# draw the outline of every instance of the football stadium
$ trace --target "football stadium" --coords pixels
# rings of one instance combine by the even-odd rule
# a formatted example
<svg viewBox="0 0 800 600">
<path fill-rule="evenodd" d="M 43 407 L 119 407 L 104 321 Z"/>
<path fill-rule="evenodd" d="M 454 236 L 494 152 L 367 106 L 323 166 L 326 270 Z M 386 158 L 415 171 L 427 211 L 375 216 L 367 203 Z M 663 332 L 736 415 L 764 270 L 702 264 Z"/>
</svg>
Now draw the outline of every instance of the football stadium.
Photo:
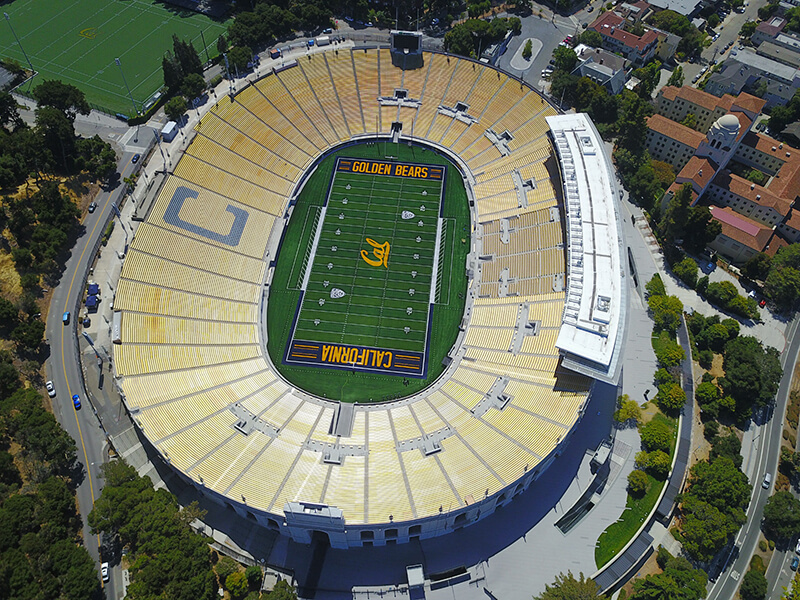
<svg viewBox="0 0 800 600">
<path fill-rule="evenodd" d="M 594 381 L 617 381 L 626 302 L 616 183 L 598 132 L 585 115 L 561 115 L 543 96 L 510 74 L 473 60 L 423 50 L 405 33 L 393 47 L 338 47 L 284 61 L 234 94 L 222 96 L 197 125 L 183 155 L 165 179 L 126 256 L 114 300 L 115 373 L 127 408 L 139 429 L 182 479 L 227 509 L 303 544 L 322 539 L 335 549 L 377 546 L 441 536 L 486 518 L 526 489 L 558 456 L 590 402 Z"/>
</svg>

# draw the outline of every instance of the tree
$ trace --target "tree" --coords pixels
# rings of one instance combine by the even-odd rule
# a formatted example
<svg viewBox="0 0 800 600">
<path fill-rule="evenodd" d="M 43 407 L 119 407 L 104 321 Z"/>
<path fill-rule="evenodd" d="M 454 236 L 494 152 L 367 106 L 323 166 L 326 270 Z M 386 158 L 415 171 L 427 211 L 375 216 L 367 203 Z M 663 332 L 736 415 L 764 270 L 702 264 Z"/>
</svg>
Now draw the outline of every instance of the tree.
<svg viewBox="0 0 800 600">
<path fill-rule="evenodd" d="M 743 460 L 741 453 L 741 442 L 735 434 L 731 433 L 727 435 L 715 437 L 712 441 L 712 447 L 710 457 L 712 461 L 718 457 L 723 456 L 728 457 L 737 468 L 741 468 Z"/>
<path fill-rule="evenodd" d="M 749 39 L 755 32 L 757 26 L 757 22 L 753 21 L 747 21 L 741 26 L 739 33 L 740 36 Z"/>
<path fill-rule="evenodd" d="M 471 57 L 475 57 L 475 48 L 472 33 L 465 27 L 456 26 L 445 34 L 444 41 L 444 47 L 446 51 L 463 56 Z"/>
<path fill-rule="evenodd" d="M 204 91 L 206 86 L 205 81 L 201 75 L 195 73 L 191 73 L 183 79 L 181 90 L 183 95 L 187 101 L 191 101 L 201 96 Z"/>
<path fill-rule="evenodd" d="M 741 271 L 744 276 L 753 280 L 765 280 L 770 270 L 772 260 L 770 256 L 765 253 L 761 252 L 751 257 L 742 267 Z"/>
<path fill-rule="evenodd" d="M 618 398 L 618 409 L 615 411 L 614 416 L 615 421 L 621 424 L 632 423 L 630 422 L 637 423 L 641 418 L 641 410 L 636 401 L 629 398 L 627 394 L 624 394 Z"/>
<path fill-rule="evenodd" d="M 297 600 L 297 593 L 286 580 L 279 580 L 268 597 L 268 600 Z M 583 599 L 580 597 L 576 597 L 579 600 Z M 594 581 L 590 579 L 589 581 Z"/>
<path fill-rule="evenodd" d="M 680 411 L 684 404 L 686 399 L 686 394 L 679 384 L 672 382 L 665 385 L 660 388 L 656 397 L 656 401 L 659 407 L 666 413 L 675 413 Z"/>
<path fill-rule="evenodd" d="M 162 59 L 162 68 L 164 83 L 167 88 L 173 91 L 179 89 L 182 81 L 182 76 L 179 65 L 170 52 L 167 52 Z"/>
<path fill-rule="evenodd" d="M 645 288 L 648 299 L 657 296 L 666 296 L 666 290 L 663 282 L 659 274 L 657 273 L 653 275 L 650 281 L 646 282 Z"/>
<path fill-rule="evenodd" d="M 723 366 L 725 371 L 725 376 L 721 381 L 723 390 L 732 396 L 741 407 L 764 406 L 772 402 L 777 391 L 782 374 L 777 350 L 771 347 L 764 348 L 759 340 L 750 336 L 740 336 L 729 341 L 725 346 Z"/>
<path fill-rule="evenodd" d="M 589 29 L 587 29 L 580 34 L 579 39 L 579 43 L 589 46 L 597 48 L 601 48 L 603 42 L 601 34 L 599 32 Z"/>
<path fill-rule="evenodd" d="M 248 566 L 245 570 L 245 576 L 247 580 L 249 588 L 252 590 L 257 590 L 260 588 L 263 578 L 263 574 L 261 568 L 254 566 Z"/>
<path fill-rule="evenodd" d="M 244 573 L 240 572 L 236 572 L 227 576 L 225 580 L 225 587 L 230 593 L 233 599 L 241 599 L 248 593 L 248 582 Z"/>
<path fill-rule="evenodd" d="M 679 87 L 683 86 L 684 80 L 683 68 L 681 66 L 677 66 L 673 71 L 670 77 L 667 82 L 666 86 L 672 86 Z"/>
<path fill-rule="evenodd" d="M 522 55 L 523 59 L 527 60 L 531 60 L 530 59 L 532 55 L 532 40 L 528 39 L 523 49 Z"/>
<path fill-rule="evenodd" d="M 649 482 L 649 477 L 644 471 L 636 469 L 632 471 L 628 476 L 628 489 L 631 496 L 640 497 L 644 495 L 647 489 Z"/>
<path fill-rule="evenodd" d="M 132 582 L 128 589 L 128 597 L 133 600 L 160 597 L 182 600 L 212 600 L 217 597 L 217 581 L 211 566 L 211 554 L 205 537 L 194 533 L 188 524 L 197 511 L 190 508 L 187 515 L 180 509 L 173 495 L 164 489 L 154 490 L 150 478 L 140 478 L 135 470 L 121 460 L 102 465 L 101 470 L 106 484 L 88 519 L 93 532 L 103 531 L 108 534 L 119 534 L 120 542 L 129 547 L 134 560 L 130 567 Z"/>
<path fill-rule="evenodd" d="M 789 491 L 780 491 L 769 497 L 764 509 L 764 516 L 763 527 L 772 540 L 790 540 L 800 533 L 800 500 L 796 499 Z"/>
<path fill-rule="evenodd" d="M 652 296 L 648 301 L 648 305 L 654 321 L 656 330 L 663 331 L 675 332 L 680 324 L 680 320 L 683 312 L 683 305 L 679 298 L 675 296 L 659 296 Z"/>
<path fill-rule="evenodd" d="M 176 96 L 169 100 L 164 106 L 164 112 L 170 120 L 177 121 L 181 120 L 188 107 L 184 98 L 180 96 Z"/>
<path fill-rule="evenodd" d="M 219 36 L 217 40 L 216 45 L 217 50 L 220 55 L 226 52 L 228 48 L 228 43 L 227 39 L 224 34 Z"/>
<path fill-rule="evenodd" d="M 65 172 L 68 172 L 72 157 L 75 153 L 75 135 L 73 123 L 61 110 L 47 105 L 43 105 L 36 109 L 36 133 L 42 139 L 44 147 L 52 153 L 61 163 Z"/>
<path fill-rule="evenodd" d="M 203 71 L 202 64 L 197 51 L 189 41 L 180 39 L 177 35 L 173 34 L 172 38 L 173 42 L 173 50 L 175 58 L 179 66 L 182 78 L 184 78 L 190 74 L 194 73 L 202 76 Z"/>
<path fill-rule="evenodd" d="M 726 545 L 730 537 L 739 527 L 726 517 L 724 513 L 709 503 L 691 496 L 684 500 L 681 508 L 682 514 L 682 521 L 683 547 L 690 556 L 699 561 L 706 562 L 712 559 L 716 553 Z"/>
<path fill-rule="evenodd" d="M 18 323 L 16 328 L 12 331 L 11 338 L 22 348 L 29 351 L 33 351 L 37 350 L 42 341 L 45 329 L 44 323 L 38 319 L 32 319 Z"/>
<path fill-rule="evenodd" d="M 747 479 L 746 475 L 738 468 L 730 457 L 720 456 L 709 461 L 705 461 L 698 463 L 691 468 L 688 495 L 708 503 L 721 511 L 735 523 L 737 528 L 745 522 L 745 511 L 749 503 L 752 488 Z"/>
<path fill-rule="evenodd" d="M 677 558 L 669 556 L 667 552 L 662 553 L 660 548 L 658 557 L 665 557 L 662 573 L 648 575 L 635 581 L 633 594 L 630 600 L 699 600 L 705 596 L 707 579 L 705 572 L 700 569 L 694 569 L 689 561 L 681 557 Z"/>
<path fill-rule="evenodd" d="M 800 270 L 790 266 L 779 268 L 771 269 L 765 280 L 764 291 L 765 295 L 773 301 L 781 308 L 785 310 L 790 310 L 795 306 L 800 296 Z"/>
<path fill-rule="evenodd" d="M 237 572 L 239 567 L 238 563 L 229 557 L 223 555 L 217 563 L 215 569 L 220 581 L 224 584 L 229 576 Z"/>
<path fill-rule="evenodd" d="M 229 50 L 227 54 L 230 68 L 234 74 L 238 73 L 240 74 L 244 73 L 248 69 L 248 65 L 252 60 L 253 54 L 249 46 L 235 46 Z"/>
<path fill-rule="evenodd" d="M 719 400 L 721 396 L 721 393 L 718 387 L 712 382 L 704 381 L 698 385 L 695 391 L 695 399 L 697 400 L 698 404 L 702 408 L 716 404 Z"/>
<path fill-rule="evenodd" d="M 683 348 L 676 342 L 670 338 L 665 339 L 662 335 L 660 342 L 656 348 L 655 352 L 658 362 L 661 367 L 668 368 L 676 366 L 685 358 L 685 354 Z"/>
<path fill-rule="evenodd" d="M 744 576 L 740 590 L 741 597 L 745 600 L 763 600 L 766 596 L 768 585 L 767 581 L 763 573 L 757 570 L 751 569 Z"/>
<path fill-rule="evenodd" d="M 559 46 L 553 51 L 553 55 L 555 62 L 555 69 L 567 73 L 571 73 L 574 69 L 577 62 L 577 55 L 573 49 L 565 46 Z"/>
<path fill-rule="evenodd" d="M 90 111 L 90 107 L 83 92 L 73 85 L 64 83 L 58 80 L 45 80 L 33 90 L 32 94 L 34 98 L 40 106 L 46 106 L 54 108 L 58 110 L 73 123 L 78 114 L 88 115 Z"/>
<path fill-rule="evenodd" d="M 692 187 L 690 183 L 684 183 L 678 191 L 670 200 L 664 215 L 658 226 L 663 236 L 670 241 L 683 237 L 684 231 L 689 218 L 690 211 L 690 207 L 692 200 Z"/>
<path fill-rule="evenodd" d="M 650 452 L 659 450 L 669 454 L 673 436 L 672 432 L 668 426 L 660 420 L 652 420 L 640 427 L 640 434 L 642 445 Z"/>
<path fill-rule="evenodd" d="M 684 259 L 672 266 L 673 273 L 690 288 L 694 289 L 697 283 L 698 275 L 698 267 L 695 261 L 691 257 L 687 256 Z"/>
<path fill-rule="evenodd" d="M 592 578 L 587 578 L 580 572 L 579 578 L 575 578 L 570 571 L 565 575 L 562 573 L 556 576 L 554 583 L 551 585 L 546 585 L 543 593 L 535 597 L 536 600 L 590 600 L 599 598 L 599 587 Z"/>
<path fill-rule="evenodd" d="M 669 455 L 662 451 L 658 450 L 647 454 L 647 460 L 645 466 L 646 471 L 653 475 L 656 479 L 664 480 L 668 475 L 671 468 L 671 459 Z"/>
</svg>

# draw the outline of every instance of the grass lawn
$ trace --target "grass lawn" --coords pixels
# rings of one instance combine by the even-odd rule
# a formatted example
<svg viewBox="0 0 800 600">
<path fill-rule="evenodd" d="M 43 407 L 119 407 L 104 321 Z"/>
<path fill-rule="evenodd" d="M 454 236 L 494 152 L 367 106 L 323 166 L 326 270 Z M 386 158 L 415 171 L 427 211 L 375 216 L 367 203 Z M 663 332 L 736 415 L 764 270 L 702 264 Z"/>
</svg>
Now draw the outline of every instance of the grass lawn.
<svg viewBox="0 0 800 600">
<path fill-rule="evenodd" d="M 598 539 L 595 550 L 596 567 L 600 568 L 617 555 L 620 550 L 632 539 L 654 507 L 666 483 L 648 475 L 649 483 L 645 495 L 640 498 L 634 498 L 629 494 L 627 498 L 626 507 L 618 521 L 609 526 Z M 672 429 L 673 433 L 670 451 L 670 457 L 674 455 L 677 438 L 677 420 L 669 417 L 658 411 L 651 420 L 661 421 Z"/>
<path fill-rule="evenodd" d="M 191 40 L 203 60 L 207 60 L 202 38 L 207 44 L 208 57 L 216 56 L 216 39 L 226 30 L 227 22 L 216 21 L 204 15 L 149 0 L 128 0 L 117 2 L 98 0 L 62 0 L 58 2 L 43 2 L 32 0 L 15 0 L 3 7 L 23 47 L 18 46 L 7 24 L 0 40 L 0 56 L 16 60 L 27 68 L 24 50 L 37 73 L 32 82 L 33 88 L 45 79 L 56 79 L 78 86 L 94 106 L 112 114 L 117 113 L 132 115 L 133 107 L 115 57 L 120 59 L 122 71 L 138 109 L 163 85 L 161 61 L 163 54 L 172 49 L 172 35 Z M 27 93 L 32 83 L 26 82 L 19 90 Z"/>
<path fill-rule="evenodd" d="M 410 395 L 428 386 L 444 369 L 441 361 L 453 345 L 464 310 L 466 285 L 466 256 L 470 247 L 468 206 L 461 173 L 443 157 L 423 148 L 379 143 L 371 146 L 364 144 L 347 147 L 323 160 L 302 190 L 282 243 L 270 291 L 268 307 L 268 349 L 272 361 L 286 378 L 305 391 L 332 399 L 350 402 L 380 401 Z M 375 183 L 370 176 L 338 173 L 314 258 L 306 254 L 320 211 L 328 196 L 333 168 L 337 157 L 382 159 L 388 154 L 401 162 L 448 166 L 441 215 L 446 222 L 438 265 L 441 284 L 430 325 L 427 316 L 434 244 L 423 237 L 425 231 L 435 236 L 435 219 L 439 201 L 431 181 L 426 199 L 413 202 L 427 207 L 409 220 L 396 219 L 398 199 L 421 192 L 420 181 L 394 180 Z M 428 351 L 428 373 L 424 379 L 282 363 L 284 352 L 291 337 L 301 291 L 303 264 L 313 260 L 307 293 L 299 317 L 295 339 L 417 351 L 424 351 L 427 326 L 431 329 Z M 365 249 L 373 260 L 365 240 L 368 235 L 379 243 L 392 239 L 388 268 L 370 266 L 358 253 Z M 339 300 L 329 297 L 334 281 L 345 281 L 337 286 L 348 294 Z M 380 212 L 391 204 L 392 208 L 380 219 Z M 369 183 L 370 193 L 357 186 Z M 428 222 L 427 228 L 417 226 L 420 220 Z M 408 292 L 412 286 L 416 290 L 412 297 Z M 412 279 L 410 269 L 418 272 Z M 350 184 L 351 190 L 339 189 Z M 349 204 L 341 204 L 345 196 Z M 356 229 L 347 229 L 349 222 Z M 420 259 L 412 258 L 419 251 Z"/>
</svg>

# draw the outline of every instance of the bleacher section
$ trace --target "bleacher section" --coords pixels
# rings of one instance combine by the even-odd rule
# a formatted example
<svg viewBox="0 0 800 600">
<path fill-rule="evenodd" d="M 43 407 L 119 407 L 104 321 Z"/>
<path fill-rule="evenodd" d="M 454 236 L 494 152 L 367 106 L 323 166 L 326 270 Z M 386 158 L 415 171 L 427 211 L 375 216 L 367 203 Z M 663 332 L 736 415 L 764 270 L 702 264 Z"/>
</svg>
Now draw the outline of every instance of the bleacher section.
<svg viewBox="0 0 800 600">
<path fill-rule="evenodd" d="M 196 134 L 133 240 L 118 285 L 115 308 L 122 311 L 122 344 L 116 347 L 114 364 L 128 407 L 140 428 L 178 471 L 243 511 L 283 516 L 286 502 L 320 503 L 341 509 L 348 525 L 398 523 L 464 508 L 507 488 L 547 458 L 572 429 L 587 399 L 592 380 L 562 369 L 555 341 L 564 306 L 565 257 L 559 198 L 545 162 L 553 159 L 545 117 L 557 113 L 536 92 L 488 65 L 443 54 L 425 54 L 423 68 L 405 71 L 393 66 L 388 49 L 341 49 L 309 56 L 246 87 L 232 99 L 223 96 L 196 128 Z M 438 143 L 461 157 L 474 175 L 474 225 L 480 257 L 471 315 L 459 355 L 444 382 L 415 399 L 355 408 L 350 438 L 330 434 L 334 405 L 290 387 L 277 375 L 265 354 L 259 319 L 267 272 L 265 259 L 270 231 L 283 218 L 294 187 L 317 156 L 339 143 L 364 134 L 387 133 L 397 119 L 403 123 L 401 136 Z M 402 88 L 420 107 L 381 105 L 377 99 Z M 349 447 L 340 462 L 327 462 L 320 449 L 324 444 Z M 466 105 L 469 123 L 438 112 L 440 106 Z M 506 157 L 486 135 L 489 129 L 498 135 L 508 132 Z M 531 182 L 520 192 L 518 181 Z"/>
</svg>

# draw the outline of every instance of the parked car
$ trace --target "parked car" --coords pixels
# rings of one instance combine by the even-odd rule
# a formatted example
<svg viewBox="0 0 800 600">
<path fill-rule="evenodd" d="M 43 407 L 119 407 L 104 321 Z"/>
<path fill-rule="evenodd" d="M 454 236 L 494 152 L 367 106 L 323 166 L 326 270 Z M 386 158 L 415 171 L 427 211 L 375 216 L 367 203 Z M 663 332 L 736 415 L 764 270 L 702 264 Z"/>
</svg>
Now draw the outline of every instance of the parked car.
<svg viewBox="0 0 800 600">
<path fill-rule="evenodd" d="M 81 403 L 80 398 L 78 394 L 76 394 L 72 396 L 73 404 L 76 410 L 80 409 L 81 407 Z"/>
<path fill-rule="evenodd" d="M 46 387 L 48 394 L 49 397 L 52 398 L 56 396 L 56 391 L 52 382 L 53 381 L 47 381 L 46 383 Z"/>
<path fill-rule="evenodd" d="M 591 12 L 595 9 L 594 8 L 593 6 L 589 6 L 587 9 L 587 12 Z"/>
<path fill-rule="evenodd" d="M 800 540 L 798 540 L 795 550 L 795 553 L 799 555 L 800 555 Z"/>
<path fill-rule="evenodd" d="M 799 565 L 800 567 L 800 557 L 796 556 L 794 556 L 791 562 L 790 567 L 792 571 L 797 571 L 798 567 Z"/>
</svg>

